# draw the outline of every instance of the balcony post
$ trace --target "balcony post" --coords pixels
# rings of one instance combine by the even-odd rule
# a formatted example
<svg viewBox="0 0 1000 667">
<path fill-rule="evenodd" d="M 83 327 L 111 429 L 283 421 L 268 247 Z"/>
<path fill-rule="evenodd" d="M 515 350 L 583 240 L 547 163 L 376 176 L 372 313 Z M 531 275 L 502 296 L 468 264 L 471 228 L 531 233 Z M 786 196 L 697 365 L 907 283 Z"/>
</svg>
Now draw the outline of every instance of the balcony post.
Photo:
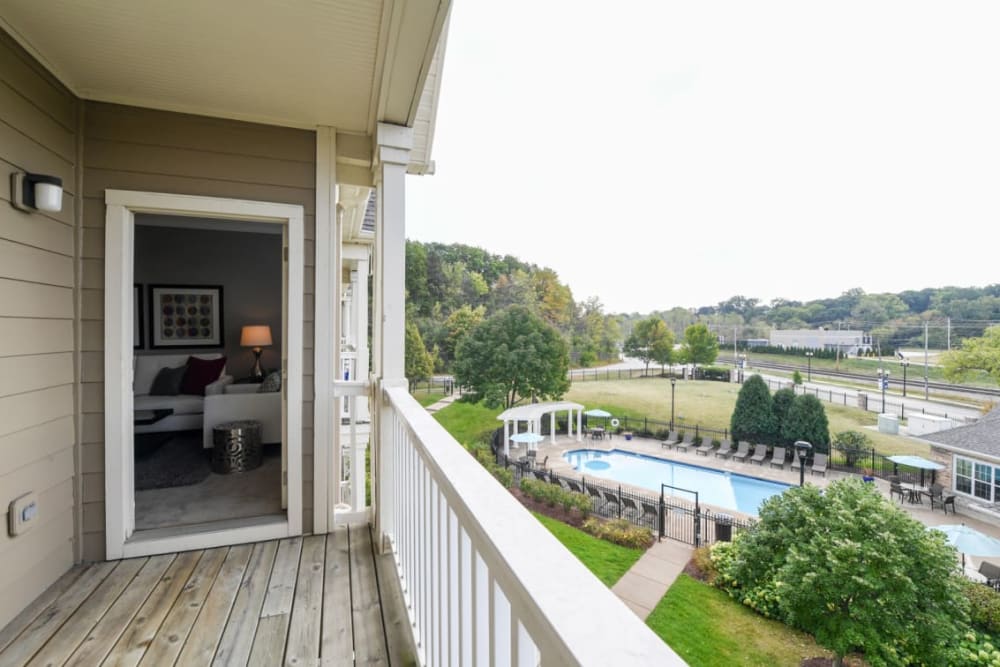
<svg viewBox="0 0 1000 667">
<path fill-rule="evenodd" d="M 376 132 L 374 179 L 376 190 L 376 226 L 374 267 L 373 352 L 376 408 L 373 412 L 373 499 L 376 533 L 381 551 L 388 548 L 387 537 L 393 535 L 395 528 L 392 514 L 394 486 L 389 449 L 392 445 L 393 428 L 383 390 L 388 387 L 406 386 L 404 355 L 405 315 L 405 180 L 412 140 L 412 129 L 380 122 Z"/>
</svg>

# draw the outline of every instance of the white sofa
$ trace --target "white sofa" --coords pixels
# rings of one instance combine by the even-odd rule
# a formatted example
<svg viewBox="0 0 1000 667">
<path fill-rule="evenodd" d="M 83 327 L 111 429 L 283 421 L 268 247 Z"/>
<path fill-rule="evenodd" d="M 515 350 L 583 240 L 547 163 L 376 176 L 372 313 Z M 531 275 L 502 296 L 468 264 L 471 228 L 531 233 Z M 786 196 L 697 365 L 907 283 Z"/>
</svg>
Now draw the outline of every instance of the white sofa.
<svg viewBox="0 0 1000 667">
<path fill-rule="evenodd" d="M 282 412 L 281 391 L 274 392 L 258 393 L 260 384 L 226 384 L 223 392 L 205 396 L 203 428 L 203 444 L 205 448 L 213 447 L 213 426 L 231 421 L 251 419 L 260 422 L 262 426 L 262 444 L 277 443 L 282 442 Z"/>
<path fill-rule="evenodd" d="M 172 396 L 157 396 L 149 395 L 154 380 L 161 368 L 174 368 L 184 365 L 190 356 L 205 359 L 217 359 L 223 355 L 216 353 L 207 354 L 141 355 L 134 356 L 133 388 L 133 408 L 135 412 L 152 410 L 171 409 L 172 414 L 152 424 L 134 425 L 134 432 L 138 434 L 202 429 L 205 399 L 207 395 L 221 394 L 225 386 L 233 382 L 233 377 L 226 375 L 224 368 L 219 378 L 206 387 L 206 396 L 183 394 Z"/>
</svg>

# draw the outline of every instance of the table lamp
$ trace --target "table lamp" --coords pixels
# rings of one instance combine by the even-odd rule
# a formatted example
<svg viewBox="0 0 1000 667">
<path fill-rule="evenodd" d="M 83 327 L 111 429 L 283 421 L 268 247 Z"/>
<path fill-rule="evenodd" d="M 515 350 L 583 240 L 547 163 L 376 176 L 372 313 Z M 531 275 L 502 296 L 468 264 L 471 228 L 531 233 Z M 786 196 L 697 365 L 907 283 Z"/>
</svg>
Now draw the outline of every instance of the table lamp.
<svg viewBox="0 0 1000 667">
<path fill-rule="evenodd" d="M 255 360 L 253 368 L 250 376 L 259 381 L 263 380 L 264 374 L 260 361 L 262 351 L 262 347 L 272 345 L 272 339 L 270 327 L 267 325 L 250 325 L 242 327 L 240 345 L 244 347 L 251 347 L 255 356 Z"/>
</svg>

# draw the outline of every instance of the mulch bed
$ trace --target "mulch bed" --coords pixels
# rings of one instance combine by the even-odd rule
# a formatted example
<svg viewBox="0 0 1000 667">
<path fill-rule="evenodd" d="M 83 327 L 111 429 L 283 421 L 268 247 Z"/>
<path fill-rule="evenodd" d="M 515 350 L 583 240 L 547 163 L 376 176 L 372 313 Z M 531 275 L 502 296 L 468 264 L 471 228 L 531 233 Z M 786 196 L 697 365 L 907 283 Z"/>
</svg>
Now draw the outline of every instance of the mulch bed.
<svg viewBox="0 0 1000 667">
<path fill-rule="evenodd" d="M 514 497 L 518 499 L 526 508 L 532 511 L 563 522 L 574 527 L 580 528 L 585 520 L 579 512 L 567 512 L 561 505 L 551 506 L 543 502 L 539 502 L 528 496 L 516 488 L 511 488 L 510 491 Z"/>
</svg>

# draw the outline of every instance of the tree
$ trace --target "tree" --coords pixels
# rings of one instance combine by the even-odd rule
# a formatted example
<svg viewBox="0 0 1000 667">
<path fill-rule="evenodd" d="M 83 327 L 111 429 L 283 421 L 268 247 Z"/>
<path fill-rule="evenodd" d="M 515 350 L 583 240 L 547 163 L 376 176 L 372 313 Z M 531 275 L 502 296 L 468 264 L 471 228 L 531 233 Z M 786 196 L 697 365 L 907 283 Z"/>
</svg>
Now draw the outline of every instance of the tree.
<svg viewBox="0 0 1000 667">
<path fill-rule="evenodd" d="M 776 391 L 772 397 L 772 412 L 774 419 L 774 432 L 778 435 L 777 442 L 784 444 L 792 444 L 794 440 L 788 441 L 781 436 L 782 428 L 792 404 L 795 400 L 796 396 L 793 390 L 787 388 Z"/>
<path fill-rule="evenodd" d="M 569 388 L 568 372 L 569 360 L 567 344 L 559 332 L 523 306 L 513 306 L 480 322 L 458 345 L 454 367 L 457 384 L 471 387 L 474 393 L 490 407 L 501 405 L 507 409 L 527 397 L 547 399 L 560 398 Z"/>
<path fill-rule="evenodd" d="M 848 652 L 862 650 L 868 665 L 956 664 L 949 659 L 967 627 L 953 550 L 939 531 L 930 531 L 886 500 L 873 485 L 852 478 L 831 483 L 822 493 L 816 486 L 794 487 L 765 501 L 759 512 L 760 520 L 754 530 L 743 532 L 731 543 L 715 547 L 712 557 L 720 572 L 716 581 L 735 598 L 766 615 L 813 634 L 818 642 L 835 652 L 837 666 Z"/>
<path fill-rule="evenodd" d="M 405 331 L 405 372 L 411 389 L 418 381 L 428 379 L 433 371 L 433 362 L 424 344 L 419 330 L 415 324 L 411 322 L 406 324 Z"/>
<path fill-rule="evenodd" d="M 1000 324 L 986 328 L 982 337 L 964 339 L 960 348 L 944 355 L 943 364 L 945 376 L 951 381 L 960 381 L 968 376 L 973 370 L 981 370 L 987 372 L 996 382 L 1000 384 Z"/>
<path fill-rule="evenodd" d="M 666 359 L 663 363 L 669 363 L 669 353 L 664 350 L 668 345 L 672 354 L 673 336 L 665 324 L 660 318 L 654 316 L 635 323 L 633 330 L 624 343 L 624 351 L 626 355 L 640 359 L 645 363 L 645 370 L 647 374 L 649 363 L 654 360 Z"/>
<path fill-rule="evenodd" d="M 755 443 L 771 443 L 775 436 L 775 426 L 772 405 L 772 400 L 768 386 L 759 374 L 755 374 L 745 381 L 739 392 L 735 407 L 731 417 L 730 426 L 733 441 L 748 440 Z"/>
<path fill-rule="evenodd" d="M 815 451 L 828 452 L 830 440 L 828 423 L 824 407 L 818 398 L 812 395 L 800 395 L 795 397 L 781 426 L 781 437 L 785 442 L 793 443 L 801 439 L 811 443 Z"/>
<path fill-rule="evenodd" d="M 719 348 L 717 336 L 711 332 L 705 324 L 701 323 L 689 326 L 685 330 L 681 353 L 685 362 L 695 364 L 710 364 L 714 362 L 718 355 Z"/>
<path fill-rule="evenodd" d="M 462 307 L 452 312 L 445 321 L 446 336 L 442 344 L 442 355 L 446 364 L 454 361 L 456 349 L 463 338 L 477 325 L 485 318 L 485 308 L 481 306 L 472 309 L 469 305 L 463 305 Z"/>
</svg>

